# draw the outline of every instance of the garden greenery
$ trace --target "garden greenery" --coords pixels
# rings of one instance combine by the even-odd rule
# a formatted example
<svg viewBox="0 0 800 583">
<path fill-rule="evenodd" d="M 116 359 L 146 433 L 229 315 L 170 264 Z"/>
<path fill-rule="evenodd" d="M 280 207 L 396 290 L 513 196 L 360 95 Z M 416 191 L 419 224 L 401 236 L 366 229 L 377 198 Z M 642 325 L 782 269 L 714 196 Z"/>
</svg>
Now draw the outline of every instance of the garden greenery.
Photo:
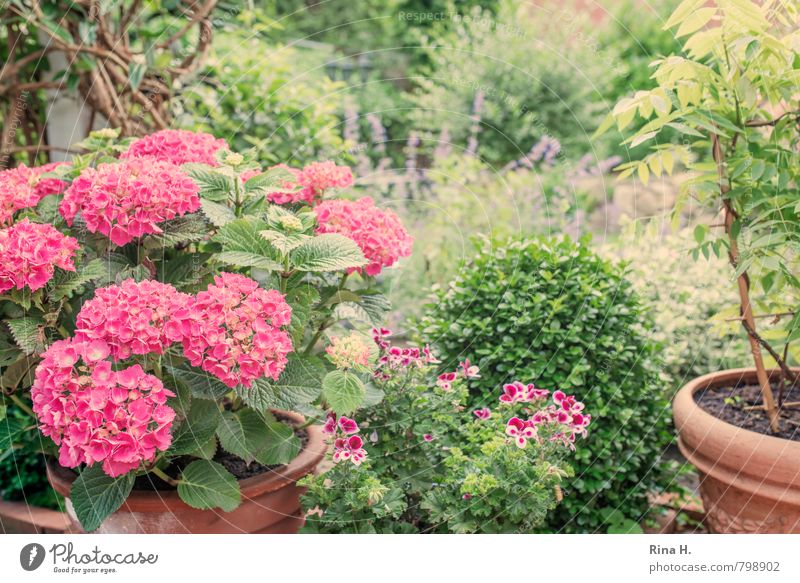
<svg viewBox="0 0 800 583">
<path fill-rule="evenodd" d="M 797 28 L 798 3 L 782 0 L 758 4 L 749 0 L 733 0 L 708 3 L 697 0 L 684 0 L 664 25 L 683 41 L 683 51 L 653 62 L 655 87 L 619 101 L 599 130 L 615 127 L 622 132 L 638 117 L 648 122 L 624 141 L 632 147 L 656 141 L 666 127 L 680 132 L 684 139 L 682 144 L 658 144 L 640 161 L 621 165 L 622 176 L 636 173 L 645 184 L 651 176 L 669 175 L 680 162 L 696 174 L 683 183 L 675 209 L 676 216 L 691 201 L 719 216 L 713 224 L 698 224 L 694 231 L 698 246 L 694 254 L 728 256 L 738 286 L 741 321 L 749 339 L 759 383 L 773 432 L 779 430 L 779 415 L 761 352 L 766 352 L 780 367 L 785 378 L 796 378 L 786 362 L 786 351 L 772 346 L 780 342 L 786 347 L 800 335 L 800 311 L 797 306 L 800 295 L 797 248 L 800 237 L 800 212 L 795 193 L 800 167 L 798 155 L 800 108 L 797 93 L 800 32 Z M 769 339 L 758 333 L 755 312 L 791 316 L 784 319 L 783 336 Z"/>
<path fill-rule="evenodd" d="M 470 355 L 481 369 L 481 388 L 475 387 L 471 404 L 479 408 L 492 401 L 491 389 L 519 378 L 536 379 L 537 385 L 569 392 L 578 390 L 598 422 L 591 441 L 574 455 L 575 478 L 567 484 L 565 500 L 548 523 L 551 528 L 570 532 L 604 530 L 603 508 L 619 509 L 628 518 L 639 519 L 647 507 L 647 491 L 658 483 L 662 447 L 669 442 L 667 402 L 653 361 L 655 346 L 645 335 L 650 327 L 640 302 L 620 267 L 598 257 L 581 244 L 562 238 L 501 241 L 484 240 L 472 258 L 449 284 L 438 291 L 419 324 L 422 337 L 436 348 L 446 367 Z"/>
<path fill-rule="evenodd" d="M 518 381 L 494 388 L 491 408 L 468 409 L 468 385 L 484 385 L 479 368 L 465 359 L 454 371 L 438 374 L 437 361 L 428 347 L 394 346 L 386 329 L 375 329 L 373 337 L 379 348 L 374 384 L 384 399 L 361 415 L 358 424 L 348 418 L 330 416 L 324 430 L 333 436 L 335 468 L 321 475 L 304 478 L 308 491 L 302 501 L 308 513 L 305 532 L 407 533 L 416 532 L 495 533 L 534 532 L 560 500 L 571 476 L 566 453 L 581 448 L 592 418 L 581 403 L 559 391 L 551 391 Z M 367 443 L 370 455 L 365 460 L 360 448 Z"/>
</svg>

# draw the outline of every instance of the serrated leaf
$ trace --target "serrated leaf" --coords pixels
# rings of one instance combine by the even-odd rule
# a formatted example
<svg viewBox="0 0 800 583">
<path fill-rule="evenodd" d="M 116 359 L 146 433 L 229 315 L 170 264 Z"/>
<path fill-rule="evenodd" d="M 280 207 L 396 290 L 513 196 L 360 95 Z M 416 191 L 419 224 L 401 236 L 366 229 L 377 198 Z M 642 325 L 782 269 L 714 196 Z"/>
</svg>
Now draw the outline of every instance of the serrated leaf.
<svg viewBox="0 0 800 583">
<path fill-rule="evenodd" d="M 236 218 L 234 211 L 227 206 L 218 202 L 206 199 L 202 199 L 201 202 L 201 209 L 204 214 L 215 227 L 222 227 L 235 220 Z"/>
<path fill-rule="evenodd" d="M 180 168 L 189 175 L 199 187 L 199 194 L 202 199 L 210 200 L 219 202 L 228 200 L 234 191 L 234 178 L 212 167 L 200 164 L 184 164 Z"/>
<path fill-rule="evenodd" d="M 314 288 L 310 286 L 303 286 L 290 291 L 287 295 L 286 299 L 292 309 L 292 317 L 289 329 L 290 334 L 292 338 L 293 345 L 297 346 L 302 343 L 305 333 L 307 324 L 312 311 L 312 307 L 319 299 L 319 292 Z"/>
<path fill-rule="evenodd" d="M 182 501 L 193 508 L 202 509 L 219 508 L 229 513 L 234 510 L 241 504 L 241 495 L 238 482 L 234 476 L 220 464 L 209 460 L 198 460 L 189 464 L 183 471 L 178 487 L 178 493 Z"/>
<path fill-rule="evenodd" d="M 207 443 L 201 446 L 196 450 L 189 453 L 190 456 L 199 458 L 204 459 L 211 460 L 215 455 L 218 447 L 217 440 L 216 436 L 212 436 Z"/>
<path fill-rule="evenodd" d="M 284 253 L 288 253 L 313 237 L 309 235 L 300 233 L 290 233 L 288 234 L 273 230 L 260 231 L 261 236 L 280 252 Z"/>
<path fill-rule="evenodd" d="M 107 517 L 121 507 L 133 488 L 135 472 L 129 472 L 114 479 L 103 472 L 101 465 L 96 464 L 83 470 L 72 486 L 70 492 L 70 498 L 76 515 L 82 526 L 88 533 L 97 529 Z"/>
<path fill-rule="evenodd" d="M 55 283 L 49 294 L 50 298 L 57 301 L 63 298 L 71 297 L 80 287 L 85 285 L 90 282 L 97 280 L 108 279 L 118 272 L 115 264 L 100 258 L 96 258 L 81 266 L 74 272 L 63 272 L 54 279 Z"/>
<path fill-rule="evenodd" d="M 43 330 L 44 323 L 39 317 L 25 317 L 17 319 L 7 320 L 5 322 L 11 332 L 12 337 L 23 352 L 28 355 L 37 354 L 45 349 Z"/>
<path fill-rule="evenodd" d="M 301 447 L 301 440 L 295 435 L 292 427 L 286 424 L 278 422 L 274 422 L 267 425 L 267 442 L 265 448 L 259 452 L 256 459 L 260 464 L 267 465 L 288 464 L 299 454 Z"/>
<path fill-rule="evenodd" d="M 176 456 L 188 454 L 203 446 L 206 442 L 214 436 L 221 419 L 219 408 L 215 402 L 196 398 L 192 403 L 186 420 L 180 424 L 174 432 L 172 443 L 168 451 L 169 455 Z"/>
<path fill-rule="evenodd" d="M 186 384 L 193 396 L 202 399 L 218 400 L 231 390 L 218 379 L 199 369 L 187 366 L 181 367 L 168 366 L 164 368 L 179 380 Z"/>
<path fill-rule="evenodd" d="M 222 252 L 215 255 L 215 258 L 222 263 L 239 267 L 251 267 L 269 271 L 280 271 L 284 268 L 280 264 L 271 258 L 253 253 L 242 251 L 232 251 L 228 252 Z"/>
<path fill-rule="evenodd" d="M 158 234 L 151 235 L 148 239 L 148 245 L 166 246 L 169 247 L 181 243 L 196 242 L 201 241 L 206 238 L 207 233 L 206 224 L 198 213 L 191 213 L 186 215 L 167 221 L 159 225 L 163 232 Z"/>
<path fill-rule="evenodd" d="M 351 373 L 339 370 L 332 370 L 324 377 L 322 385 L 322 396 L 330 407 L 339 414 L 349 414 L 355 411 L 363 403 L 366 392 L 366 387 L 359 377 Z"/>
<path fill-rule="evenodd" d="M 220 444 L 226 451 L 239 457 L 248 464 L 252 463 L 260 452 L 266 447 L 269 435 L 266 423 L 258 413 L 252 409 L 244 409 L 236 413 L 223 412 L 220 424 L 217 429 L 217 435 Z"/>
<path fill-rule="evenodd" d="M 358 245 L 350 239 L 340 234 L 329 233 L 317 236 L 299 246 L 291 252 L 290 259 L 293 268 L 300 271 L 338 271 L 367 265 L 367 261 Z"/>
<path fill-rule="evenodd" d="M 270 409 L 293 409 L 297 403 L 310 403 L 319 396 L 322 386 L 322 378 L 325 373 L 325 367 L 317 357 L 303 357 L 291 353 L 286 367 L 277 382 L 262 378 L 255 380 L 250 388 L 240 386 L 235 388 L 235 393 L 243 399 L 245 403 L 257 411 L 264 413 Z"/>
<path fill-rule="evenodd" d="M 275 167 L 268 170 L 262 173 L 251 177 L 245 183 L 245 191 L 248 195 L 259 194 L 267 194 L 273 192 L 292 190 L 284 185 L 287 183 L 292 183 L 296 180 L 295 176 L 291 172 L 284 168 L 279 168 Z"/>
</svg>

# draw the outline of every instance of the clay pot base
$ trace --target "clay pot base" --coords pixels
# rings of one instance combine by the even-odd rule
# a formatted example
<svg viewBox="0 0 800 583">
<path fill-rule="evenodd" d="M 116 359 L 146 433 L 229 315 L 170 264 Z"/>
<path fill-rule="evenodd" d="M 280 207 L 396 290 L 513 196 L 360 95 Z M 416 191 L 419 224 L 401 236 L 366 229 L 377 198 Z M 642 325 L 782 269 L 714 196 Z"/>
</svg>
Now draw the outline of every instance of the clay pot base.
<svg viewBox="0 0 800 583">
<path fill-rule="evenodd" d="M 175 490 L 134 490 L 120 509 L 107 518 L 95 533 L 181 533 L 278 533 L 287 534 L 296 533 L 304 522 L 301 511 L 300 496 L 303 490 L 297 486 L 297 480 L 311 473 L 325 456 L 326 446 L 320 426 L 309 426 L 307 444 L 297 457 L 288 464 L 239 481 L 243 503 L 235 510 L 228 513 L 218 510 L 197 510 L 183 503 Z M 55 489 L 65 497 L 68 515 L 76 532 L 81 532 L 69 495 L 72 482 L 78 477 L 74 472 L 48 460 L 48 478 Z M 302 423 L 303 417 L 292 413 L 284 414 L 297 424 Z"/>
<path fill-rule="evenodd" d="M 700 492 L 707 512 L 706 523 L 714 533 L 800 533 L 800 442 L 777 438 L 740 428 L 720 420 L 702 409 L 695 401 L 695 395 L 701 390 L 756 384 L 755 369 L 734 369 L 706 375 L 695 379 L 680 390 L 673 403 L 675 425 L 678 431 L 678 445 L 683 454 L 700 472 Z M 773 382 L 779 378 L 778 370 L 769 372 Z"/>
</svg>

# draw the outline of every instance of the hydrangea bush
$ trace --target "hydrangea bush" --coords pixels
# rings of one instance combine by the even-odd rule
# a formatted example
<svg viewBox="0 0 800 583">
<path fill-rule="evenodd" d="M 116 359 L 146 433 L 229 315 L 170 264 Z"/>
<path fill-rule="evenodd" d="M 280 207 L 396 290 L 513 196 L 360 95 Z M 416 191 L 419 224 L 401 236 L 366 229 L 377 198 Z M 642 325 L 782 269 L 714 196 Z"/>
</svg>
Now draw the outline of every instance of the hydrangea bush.
<svg viewBox="0 0 800 583">
<path fill-rule="evenodd" d="M 370 348 L 336 329 L 380 325 L 389 304 L 376 288 L 376 276 L 411 252 L 411 239 L 393 213 L 376 208 L 370 199 L 334 202 L 330 196 L 354 182 L 350 170 L 330 162 L 313 163 L 301 169 L 275 167 L 262 171 L 250 152 L 238 153 L 211 135 L 169 129 L 134 141 L 120 141 L 115 130 L 100 130 L 78 146 L 85 151 L 70 163 L 31 169 L 22 167 L 0 173 L 0 253 L 1 377 L 4 393 L 29 422 L 0 424 L 0 447 L 5 450 L 23 441 L 28 429 L 38 427 L 46 438 L 43 449 L 77 472 L 70 499 L 85 530 L 94 530 L 126 500 L 137 477 L 157 477 L 193 508 L 233 510 L 241 501 L 237 480 L 215 457 L 222 452 L 269 467 L 290 462 L 303 447 L 294 427 L 272 411 L 291 410 L 305 414 L 308 424 L 336 415 L 341 436 L 335 443 L 335 458 L 362 463 L 369 449 L 344 418 L 371 401 L 367 385 L 372 373 Z M 370 209 L 361 222 L 353 209 Z"/>
<path fill-rule="evenodd" d="M 473 409 L 467 408 L 469 385 L 484 385 L 478 367 L 465 360 L 454 370 L 442 370 L 429 347 L 395 346 L 387 329 L 374 329 L 373 338 L 378 350 L 370 357 L 376 362 L 372 391 L 383 399 L 360 415 L 359 421 L 330 414 L 324 427 L 332 443 L 334 468 L 324 474 L 303 479 L 309 490 L 302 500 L 308 513 L 305 532 L 407 533 L 411 532 L 514 533 L 535 531 L 564 495 L 561 484 L 573 473 L 565 460 L 586 435 L 592 419 L 582 403 L 558 390 L 553 391 L 517 381 L 495 388 L 492 406 Z M 351 352 L 364 359 L 366 347 Z M 336 350 L 330 359 L 340 361 Z"/>
</svg>

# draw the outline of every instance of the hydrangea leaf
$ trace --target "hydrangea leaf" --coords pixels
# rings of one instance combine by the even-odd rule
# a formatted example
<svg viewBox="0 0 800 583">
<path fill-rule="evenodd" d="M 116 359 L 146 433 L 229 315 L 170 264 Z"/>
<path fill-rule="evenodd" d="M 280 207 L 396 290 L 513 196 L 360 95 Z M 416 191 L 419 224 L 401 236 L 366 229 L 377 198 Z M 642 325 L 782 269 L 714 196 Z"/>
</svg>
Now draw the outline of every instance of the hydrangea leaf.
<svg viewBox="0 0 800 583">
<path fill-rule="evenodd" d="M 183 471 L 178 487 L 178 494 L 183 502 L 194 508 L 201 509 L 219 508 L 229 513 L 234 510 L 241 504 L 241 494 L 237 480 L 228 470 L 218 463 L 208 460 L 196 460 L 188 465 Z"/>
<path fill-rule="evenodd" d="M 322 394 L 324 399 L 333 410 L 340 414 L 349 414 L 356 410 L 364 401 L 366 393 L 366 387 L 359 377 L 351 373 L 339 370 L 332 370 L 324 377 L 322 385 L 323 389 Z"/>
<path fill-rule="evenodd" d="M 265 448 L 259 452 L 256 459 L 261 464 L 266 465 L 287 464 L 299 454 L 301 447 L 300 439 L 295 435 L 292 427 L 286 424 L 278 422 L 274 422 L 267 425 L 267 442 Z"/>
<path fill-rule="evenodd" d="M 290 257 L 293 268 L 300 271 L 336 271 L 359 267 L 365 265 L 367 261 L 358 245 L 350 239 L 340 234 L 329 233 L 320 235 L 304 243 L 292 251 Z"/>
<path fill-rule="evenodd" d="M 76 515 L 81 525 L 88 533 L 97 529 L 107 517 L 120 508 L 132 490 L 134 482 L 134 472 L 129 472 L 121 476 L 113 478 L 104 473 L 100 465 L 95 464 L 83 470 L 78 478 L 71 487 L 70 496 Z"/>
</svg>

